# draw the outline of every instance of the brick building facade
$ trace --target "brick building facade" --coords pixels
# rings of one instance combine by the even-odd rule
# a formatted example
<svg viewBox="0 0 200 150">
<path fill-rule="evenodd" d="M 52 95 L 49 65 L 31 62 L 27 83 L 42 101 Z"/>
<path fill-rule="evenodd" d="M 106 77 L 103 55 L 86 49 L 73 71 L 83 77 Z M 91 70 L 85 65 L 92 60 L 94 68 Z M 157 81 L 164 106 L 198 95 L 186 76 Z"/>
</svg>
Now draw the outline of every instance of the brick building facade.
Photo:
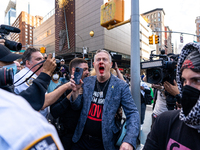
<svg viewBox="0 0 200 150">
<path fill-rule="evenodd" d="M 57 57 L 58 55 L 63 57 L 70 54 L 75 52 L 75 0 L 73 1 L 58 1 L 56 0 L 55 3 L 55 52 Z M 69 41 L 69 46 L 68 44 Z"/>
<path fill-rule="evenodd" d="M 10 36 L 11 40 L 14 41 L 18 42 L 22 44 L 22 49 L 26 49 L 28 45 L 32 45 L 33 43 L 33 28 L 36 27 L 41 24 L 43 20 L 42 17 L 38 16 L 33 16 L 23 11 L 22 11 L 15 21 L 12 25 L 14 27 L 16 27 L 20 29 L 21 30 L 20 34 L 15 33 L 11 33 Z"/>
<path fill-rule="evenodd" d="M 141 15 L 146 17 L 149 21 L 149 26 L 154 32 L 155 30 L 155 34 L 159 36 L 159 44 L 156 45 L 156 53 L 159 54 L 160 54 L 159 50 L 162 49 L 164 49 L 165 41 L 164 43 L 165 38 L 165 34 L 164 32 L 160 32 L 158 31 L 163 31 L 165 30 L 164 21 L 165 12 L 164 12 L 163 8 L 158 8 L 154 9 L 150 11 L 146 12 L 142 14 Z"/>
</svg>

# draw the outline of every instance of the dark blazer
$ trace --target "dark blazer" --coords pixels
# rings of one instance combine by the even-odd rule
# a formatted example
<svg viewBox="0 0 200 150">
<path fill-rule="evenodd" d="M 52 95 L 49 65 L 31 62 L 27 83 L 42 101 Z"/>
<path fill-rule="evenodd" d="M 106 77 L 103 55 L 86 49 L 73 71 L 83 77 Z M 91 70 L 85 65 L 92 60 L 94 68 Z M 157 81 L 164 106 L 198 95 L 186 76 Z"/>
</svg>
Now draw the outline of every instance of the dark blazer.
<svg viewBox="0 0 200 150">
<path fill-rule="evenodd" d="M 129 88 L 128 84 L 116 77 L 112 75 L 111 76 L 111 77 L 107 92 L 103 109 L 102 120 L 102 136 L 104 148 L 108 150 L 112 150 L 116 149 L 115 144 L 114 136 L 119 130 L 115 123 L 115 116 L 118 109 L 120 105 L 122 106 L 126 116 L 127 122 L 127 132 L 125 137 L 123 141 L 129 143 L 136 148 L 136 140 L 139 133 L 139 113 L 136 106 L 131 94 Z M 76 100 L 74 101 L 73 102 L 71 98 L 71 104 L 73 109 L 82 109 L 80 117 L 72 140 L 76 143 L 80 138 L 83 132 L 84 127 L 87 119 L 87 117 L 90 107 L 95 86 L 96 78 L 98 77 L 94 76 L 92 76 L 84 79 L 83 90 L 83 94 L 78 96 Z"/>
</svg>

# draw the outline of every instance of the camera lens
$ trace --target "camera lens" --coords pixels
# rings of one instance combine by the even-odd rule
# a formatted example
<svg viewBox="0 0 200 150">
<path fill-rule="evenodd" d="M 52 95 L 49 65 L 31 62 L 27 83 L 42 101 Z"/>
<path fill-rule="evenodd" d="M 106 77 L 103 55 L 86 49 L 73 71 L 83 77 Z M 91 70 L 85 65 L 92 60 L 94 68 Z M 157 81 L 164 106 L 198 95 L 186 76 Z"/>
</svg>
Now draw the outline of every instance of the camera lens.
<svg viewBox="0 0 200 150">
<path fill-rule="evenodd" d="M 12 85 L 13 83 L 13 70 L 11 67 L 10 69 L 4 68 L 0 68 L 0 77 L 1 75 L 0 82 L 0 87 L 3 87 L 8 85 Z"/>
<path fill-rule="evenodd" d="M 22 45 L 23 44 L 19 43 L 13 41 L 7 40 L 5 42 L 5 46 L 11 50 L 16 51 L 20 51 L 22 47 Z"/>
<path fill-rule="evenodd" d="M 158 68 L 157 69 L 155 68 L 151 69 L 147 69 L 147 81 L 150 83 L 156 84 L 161 82 L 163 78 L 162 71 L 162 69 Z"/>
<path fill-rule="evenodd" d="M 153 79 L 156 80 L 160 77 L 160 72 L 159 74 L 158 70 L 155 70 L 153 73 Z"/>
</svg>

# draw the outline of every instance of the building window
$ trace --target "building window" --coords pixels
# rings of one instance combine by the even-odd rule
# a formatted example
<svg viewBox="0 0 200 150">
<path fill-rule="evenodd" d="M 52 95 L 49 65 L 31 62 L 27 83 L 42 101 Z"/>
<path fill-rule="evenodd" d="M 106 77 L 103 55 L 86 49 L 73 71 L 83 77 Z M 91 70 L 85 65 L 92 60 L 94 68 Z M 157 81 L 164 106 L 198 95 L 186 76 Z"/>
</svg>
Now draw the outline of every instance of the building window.
<svg viewBox="0 0 200 150">
<path fill-rule="evenodd" d="M 158 17 L 160 17 L 161 16 L 159 11 L 158 13 Z"/>
<path fill-rule="evenodd" d="M 200 28 L 200 23 L 199 26 Z"/>
<path fill-rule="evenodd" d="M 47 32 L 47 36 L 49 36 L 51 34 L 51 30 L 48 30 Z"/>
<path fill-rule="evenodd" d="M 158 20 L 159 21 L 161 21 L 159 17 Z"/>
</svg>

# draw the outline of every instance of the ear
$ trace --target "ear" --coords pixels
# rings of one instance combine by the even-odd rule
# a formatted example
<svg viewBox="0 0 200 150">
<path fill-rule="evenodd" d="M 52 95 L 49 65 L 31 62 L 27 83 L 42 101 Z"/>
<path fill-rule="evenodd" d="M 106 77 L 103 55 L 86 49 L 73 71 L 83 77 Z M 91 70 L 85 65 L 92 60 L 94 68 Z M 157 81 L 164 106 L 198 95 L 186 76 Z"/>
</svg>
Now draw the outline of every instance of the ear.
<svg viewBox="0 0 200 150">
<path fill-rule="evenodd" d="M 111 64 L 110 68 L 112 68 L 113 62 L 111 62 Z"/>
<path fill-rule="evenodd" d="M 26 61 L 25 65 L 29 68 L 31 64 L 30 61 L 26 60 Z"/>
<path fill-rule="evenodd" d="M 93 68 L 94 66 L 94 61 L 93 63 Z"/>
<path fill-rule="evenodd" d="M 74 75 L 75 69 L 76 68 L 72 67 L 72 75 Z"/>
</svg>

